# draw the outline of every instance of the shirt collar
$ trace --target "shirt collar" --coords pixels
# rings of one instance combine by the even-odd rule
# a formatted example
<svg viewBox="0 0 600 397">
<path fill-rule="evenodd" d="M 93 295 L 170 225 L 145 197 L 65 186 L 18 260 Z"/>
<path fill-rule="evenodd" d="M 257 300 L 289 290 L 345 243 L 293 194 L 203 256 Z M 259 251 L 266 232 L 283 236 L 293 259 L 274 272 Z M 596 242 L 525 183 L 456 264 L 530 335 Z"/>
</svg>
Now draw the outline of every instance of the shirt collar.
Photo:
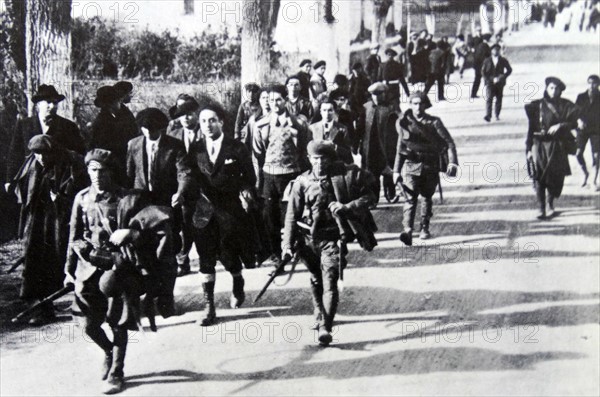
<svg viewBox="0 0 600 397">
<path fill-rule="evenodd" d="M 221 133 L 220 137 L 214 140 L 213 140 L 207 136 L 206 137 L 207 146 L 210 146 L 208 147 L 215 145 L 219 146 L 222 144 L 224 137 L 224 133 Z"/>
</svg>

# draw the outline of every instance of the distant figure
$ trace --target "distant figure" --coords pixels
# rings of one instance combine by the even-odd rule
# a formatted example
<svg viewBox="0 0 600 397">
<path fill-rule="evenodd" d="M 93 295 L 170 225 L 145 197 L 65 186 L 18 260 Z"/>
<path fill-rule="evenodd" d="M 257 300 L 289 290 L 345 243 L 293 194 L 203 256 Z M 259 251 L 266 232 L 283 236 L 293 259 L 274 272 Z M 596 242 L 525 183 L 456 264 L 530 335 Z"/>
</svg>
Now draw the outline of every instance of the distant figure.
<svg viewBox="0 0 600 397">
<path fill-rule="evenodd" d="M 474 80 L 471 94 L 471 98 L 478 98 L 477 94 L 480 86 L 482 75 L 482 69 L 484 61 L 491 55 L 491 51 L 489 46 L 487 42 L 490 40 L 491 36 L 488 34 L 486 34 L 481 42 L 476 46 L 474 50 L 473 61 L 473 67 L 475 71 L 475 76 Z"/>
<path fill-rule="evenodd" d="M 312 61 L 308 59 L 305 59 L 301 61 L 297 75 L 300 81 L 300 96 L 305 97 L 303 98 L 311 99 L 311 84 L 310 84 L 312 65 Z"/>
<path fill-rule="evenodd" d="M 238 109 L 235 124 L 233 138 L 237 140 L 241 140 L 241 131 L 246 125 L 251 116 L 259 110 L 258 98 L 260 91 L 260 86 L 254 83 L 249 83 L 244 86 L 244 93 L 243 100 Z"/>
<path fill-rule="evenodd" d="M 491 49 L 491 56 L 484 61 L 482 68 L 482 75 L 485 82 L 486 92 L 485 98 L 486 102 L 486 114 L 484 118 L 486 122 L 491 122 L 492 105 L 494 98 L 496 99 L 495 110 L 495 114 L 496 120 L 499 120 L 500 113 L 502 108 L 503 90 L 506 84 L 506 80 L 512 72 L 512 68 L 509 63 L 508 60 L 500 55 L 500 44 L 494 44 Z"/>
<path fill-rule="evenodd" d="M 378 53 L 380 47 L 378 43 L 373 43 L 370 48 L 370 55 L 367 57 L 365 70 L 368 76 L 371 83 L 375 83 L 378 79 L 379 73 L 379 68 L 381 63 L 381 59 Z"/>
<path fill-rule="evenodd" d="M 440 42 L 431 44 L 433 48 L 429 55 L 429 61 L 430 67 L 424 91 L 427 96 L 432 86 L 437 82 L 437 94 L 438 100 L 445 100 L 444 94 L 445 78 L 446 64 L 445 66 L 446 58 L 446 54 L 442 48 L 444 43 Z"/>
<path fill-rule="evenodd" d="M 388 87 L 387 94 L 387 102 L 394 107 L 394 110 L 399 110 L 400 102 L 400 85 L 405 93 L 409 96 L 409 89 L 404 75 L 403 66 L 393 58 L 398 55 L 396 51 L 390 48 L 389 48 L 384 51 L 387 58 L 385 63 L 381 64 L 378 81 L 383 82 Z"/>
<path fill-rule="evenodd" d="M 590 141 L 594 169 L 595 167 L 594 184 L 596 191 L 600 189 L 598 184 L 600 141 L 600 90 L 599 92 L 600 78 L 598 75 L 590 75 L 587 80 L 589 87 L 585 92 L 578 95 L 576 102 L 580 112 L 577 122 L 577 150 L 576 157 L 584 173 L 584 178 L 582 186 L 586 186 L 589 175 L 584 157 L 585 150 L 588 140 Z"/>
<path fill-rule="evenodd" d="M 357 111 L 361 109 L 364 104 L 369 100 L 370 96 L 368 92 L 368 88 L 372 82 L 364 71 L 363 66 L 360 62 L 355 62 L 352 67 L 352 73 L 349 82 L 349 98 L 351 109 Z"/>
</svg>

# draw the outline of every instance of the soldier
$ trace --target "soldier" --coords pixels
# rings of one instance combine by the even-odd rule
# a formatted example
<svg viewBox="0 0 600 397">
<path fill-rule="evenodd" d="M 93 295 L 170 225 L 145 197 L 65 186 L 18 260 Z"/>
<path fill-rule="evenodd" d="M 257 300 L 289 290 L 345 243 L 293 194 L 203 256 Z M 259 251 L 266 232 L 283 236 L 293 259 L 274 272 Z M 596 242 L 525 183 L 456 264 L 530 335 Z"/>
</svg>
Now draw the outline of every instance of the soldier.
<svg viewBox="0 0 600 397">
<path fill-rule="evenodd" d="M 368 171 L 360 170 L 356 165 L 346 165 L 336 160 L 335 146 L 331 142 L 319 140 L 309 142 L 308 151 L 312 168 L 298 177 L 292 185 L 285 221 L 282 245 L 284 256 L 290 257 L 296 252 L 303 260 L 311 274 L 311 290 L 319 342 L 323 346 L 329 345 L 333 339 L 331 333 L 339 299 L 337 283 L 341 272 L 346 264 L 346 256 L 345 243 L 351 241 L 356 237 L 360 245 L 369 252 L 377 244 L 373 234 L 376 227 L 369 210 L 377 202 L 377 181 Z M 350 230 L 362 230 L 355 234 Z"/>
<path fill-rule="evenodd" d="M 403 229 L 399 239 L 406 245 L 412 245 L 412 233 L 419 194 L 424 197 L 424 203 L 421 208 L 421 225 L 420 238 L 423 240 L 431 237 L 429 226 L 432 215 L 432 197 L 439 183 L 439 172 L 447 171 L 448 175 L 452 176 L 456 174 L 458 163 L 454 141 L 439 118 L 426 113 L 425 110 L 432 106 L 427 96 L 422 91 L 417 91 L 408 98 L 410 107 L 396 125 L 401 137 L 398 142 L 394 167 L 394 182 L 402 184 L 401 188 L 406 192 L 408 199 L 404 205 L 403 214 Z M 440 156 L 444 157 L 448 150 L 449 163 L 446 170 L 440 164 Z M 405 179 L 400 175 L 403 168 L 405 172 Z"/>
<path fill-rule="evenodd" d="M 409 95 L 409 89 L 405 79 L 402 65 L 393 58 L 398 55 L 396 51 L 391 48 L 385 49 L 385 54 L 387 57 L 387 61 L 380 66 L 379 76 L 378 80 L 383 82 L 388 86 L 387 95 L 387 101 L 395 110 L 399 110 L 400 102 L 400 84 L 406 95 Z"/>
<path fill-rule="evenodd" d="M 214 207 L 214 214 L 203 228 L 194 228 L 194 239 L 200 259 L 200 272 L 204 278 L 202 283 L 204 296 L 206 303 L 206 310 L 200 326 L 209 326 L 216 322 L 216 313 L 214 299 L 214 289 L 216 278 L 216 265 L 217 257 L 233 278 L 233 285 L 231 303 L 232 308 L 240 308 L 245 299 L 244 284 L 242 273 L 242 262 L 254 264 L 254 257 L 249 220 L 240 200 L 240 194 L 246 202 L 253 202 L 252 191 L 256 181 L 250 154 L 244 144 L 223 134 L 224 111 L 217 105 L 207 105 L 199 112 L 200 128 L 205 138 L 196 143 L 186 158 L 186 169 L 180 172 L 178 176 L 183 194 L 189 199 L 197 199 L 198 186 Z"/>
<path fill-rule="evenodd" d="M 75 307 L 83 317 L 82 324 L 86 335 L 103 350 L 105 356 L 101 376 L 105 383 L 102 391 L 106 394 L 118 393 L 124 389 L 124 363 L 128 338 L 128 330 L 139 330 L 139 297 L 144 291 L 142 272 L 148 274 L 159 265 L 158 257 L 162 257 L 170 247 L 170 237 L 169 213 L 156 207 L 146 206 L 147 202 L 140 194 L 131 194 L 114 182 L 115 160 L 110 152 L 102 149 L 93 149 L 84 158 L 92 185 L 77 194 L 71 215 L 71 225 L 69 237 L 69 249 L 66 264 L 67 273 L 64 281 L 64 285 L 73 284 L 75 288 Z M 113 341 L 109 339 L 101 326 L 105 322 L 110 326 L 113 334 Z"/>
<path fill-rule="evenodd" d="M 378 43 L 373 43 L 370 48 L 370 55 L 367 57 L 365 70 L 371 83 L 378 81 L 379 73 L 380 73 L 379 69 L 381 64 L 381 59 L 378 53 L 380 47 Z"/>
<path fill-rule="evenodd" d="M 548 77 L 545 81 L 546 86 L 543 99 L 533 101 L 525 106 L 526 113 L 529 121 L 529 125 L 526 142 L 526 157 L 535 170 L 532 176 L 539 207 L 538 219 L 545 220 L 557 215 L 554 208 L 554 200 L 561 196 L 565 177 L 571 174 L 568 154 L 576 154 L 576 143 L 571 131 L 577 127 L 578 109 L 571 101 L 561 98 L 562 92 L 566 89 L 566 85 L 559 79 L 555 77 Z M 546 199 L 549 211 L 546 211 Z"/>
<path fill-rule="evenodd" d="M 595 169 L 594 182 L 596 190 L 600 190 L 600 185 L 598 185 L 600 142 L 600 92 L 598 88 L 600 83 L 600 76 L 591 74 L 588 78 L 589 89 L 577 96 L 576 104 L 579 108 L 580 114 L 578 121 L 577 136 L 577 143 L 578 147 L 576 155 L 578 161 L 584 173 L 584 180 L 581 186 L 585 186 L 589 175 L 584 157 L 584 153 L 588 140 L 590 141 L 592 153 L 593 165 Z"/>
<path fill-rule="evenodd" d="M 378 180 L 383 175 L 384 194 L 388 202 L 397 202 L 398 198 L 392 177 L 392 168 L 394 164 L 395 152 L 398 136 L 394 126 L 398 116 L 394 109 L 386 100 L 386 94 L 388 87 L 380 82 L 371 85 L 368 90 L 373 100 L 365 104 L 357 122 L 356 135 L 354 149 L 356 153 L 360 147 L 362 163 L 361 168 L 370 171 Z"/>
<path fill-rule="evenodd" d="M 26 160 L 14 180 L 15 192 L 21 205 L 20 235 L 23 239 L 24 253 L 24 267 L 22 275 L 21 298 L 27 302 L 33 304 L 60 289 L 64 275 L 64 266 L 67 250 L 69 217 L 76 193 L 87 185 L 87 180 L 83 159 L 79 154 L 61 148 L 54 136 L 39 134 L 29 140 L 28 148 L 32 153 Z M 30 324 L 37 325 L 53 320 L 55 316 L 52 303 L 46 305 L 30 320 Z"/>
</svg>

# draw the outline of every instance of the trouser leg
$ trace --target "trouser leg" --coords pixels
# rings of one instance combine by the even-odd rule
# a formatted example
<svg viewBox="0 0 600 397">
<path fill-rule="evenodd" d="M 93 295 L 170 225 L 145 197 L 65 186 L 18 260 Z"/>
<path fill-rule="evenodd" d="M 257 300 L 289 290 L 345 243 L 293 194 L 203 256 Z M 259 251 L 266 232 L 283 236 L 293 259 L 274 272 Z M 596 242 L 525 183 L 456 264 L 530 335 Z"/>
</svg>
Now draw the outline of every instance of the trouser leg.
<svg viewBox="0 0 600 397">
<path fill-rule="evenodd" d="M 337 284 L 339 277 L 339 268 L 340 252 L 337 243 L 329 241 L 321 243 L 321 265 L 323 285 L 323 298 L 324 320 L 324 325 L 327 332 L 331 332 L 339 301 L 339 293 Z"/>
<path fill-rule="evenodd" d="M 124 375 L 124 365 L 127 346 L 127 341 L 128 337 L 127 333 L 127 329 L 119 327 L 113 327 L 112 330 L 114 335 L 113 348 L 113 363 L 110 375 L 113 376 L 122 378 Z"/>
<path fill-rule="evenodd" d="M 491 119 L 492 111 L 492 105 L 494 97 L 494 94 L 493 87 L 489 86 L 486 86 L 485 89 L 486 112 L 486 117 Z"/>
<path fill-rule="evenodd" d="M 536 184 L 536 195 L 538 204 L 538 208 L 541 216 L 545 216 L 546 214 L 546 187 L 542 182 L 538 181 Z"/>
<path fill-rule="evenodd" d="M 498 118 L 501 112 L 503 99 L 503 87 L 499 87 L 495 89 L 497 90 L 496 95 L 495 114 L 496 118 Z"/>
</svg>

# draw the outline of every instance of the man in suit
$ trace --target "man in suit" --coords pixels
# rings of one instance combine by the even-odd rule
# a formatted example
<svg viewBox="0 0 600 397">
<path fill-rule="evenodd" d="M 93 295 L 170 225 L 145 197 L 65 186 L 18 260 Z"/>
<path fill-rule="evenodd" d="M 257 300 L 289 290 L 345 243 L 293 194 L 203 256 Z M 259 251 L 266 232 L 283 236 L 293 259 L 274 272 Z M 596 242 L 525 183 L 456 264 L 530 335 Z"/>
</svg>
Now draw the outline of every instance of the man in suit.
<svg viewBox="0 0 600 397">
<path fill-rule="evenodd" d="M 348 132 L 348 138 L 350 141 L 350 149 L 352 145 L 355 139 L 355 121 L 360 113 L 358 112 L 354 113 L 349 102 L 349 95 L 347 91 L 336 89 L 329 94 L 329 99 L 336 104 L 336 114 L 337 118 L 336 121 L 344 125 Z"/>
<path fill-rule="evenodd" d="M 443 44 L 441 40 L 437 43 L 432 43 L 432 49 L 429 55 L 429 63 L 430 67 L 424 91 L 427 94 L 436 81 L 438 90 L 437 94 L 438 100 L 445 100 L 444 94 L 445 76 L 446 64 L 445 66 L 446 54 L 442 48 Z"/>
<path fill-rule="evenodd" d="M 130 127 L 127 114 L 122 111 L 121 97 L 119 91 L 112 86 L 105 86 L 98 88 L 94 104 L 101 109 L 100 112 L 92 124 L 91 131 L 91 136 L 90 149 L 104 149 L 112 152 L 116 162 L 114 180 L 120 185 L 126 185 L 126 167 L 127 145 L 130 140 L 138 136 L 138 130 L 134 119 L 134 125 Z"/>
<path fill-rule="evenodd" d="M 336 114 L 337 104 L 332 100 L 330 99 L 321 103 L 320 107 L 321 121 L 311 124 L 310 128 L 313 140 L 322 140 L 329 141 L 335 144 L 335 148 L 338 158 L 348 164 L 353 164 L 353 159 L 351 151 L 351 143 L 347 128 L 336 120 Z"/>
<path fill-rule="evenodd" d="M 288 77 L 286 81 L 287 97 L 285 104 L 288 113 L 294 116 L 303 118 L 305 122 L 310 123 L 313 117 L 313 108 L 309 99 L 300 95 L 301 89 L 301 82 L 299 77 L 295 75 Z"/>
<path fill-rule="evenodd" d="M 69 120 L 57 115 L 58 104 L 66 97 L 58 93 L 53 85 L 41 85 L 36 93 L 31 99 L 34 104 L 37 114 L 31 117 L 20 120 L 16 124 L 8 152 L 5 189 L 9 189 L 10 183 L 19 170 L 25 159 L 31 153 L 28 149 L 28 143 L 33 136 L 41 134 L 46 134 L 53 137 L 57 144 L 61 145 L 65 148 L 76 152 L 83 155 L 85 151 L 85 143 L 76 124 Z"/>
<path fill-rule="evenodd" d="M 486 103 L 486 114 L 484 118 L 486 122 L 491 122 L 492 107 L 493 99 L 496 98 L 495 111 L 496 120 L 499 120 L 499 116 L 502 108 L 503 90 L 506 84 L 506 80 L 512 72 L 512 68 L 507 59 L 501 56 L 500 55 L 500 45 L 496 44 L 491 47 L 491 56 L 484 61 L 481 72 L 486 86 L 486 93 L 485 97 Z"/>
<path fill-rule="evenodd" d="M 363 69 L 363 65 L 359 62 L 353 63 L 351 75 L 349 81 L 349 95 L 350 105 L 353 111 L 358 111 L 369 100 L 370 96 L 368 92 L 368 87 L 372 84 Z"/>
<path fill-rule="evenodd" d="M 217 257 L 233 278 L 233 286 L 231 302 L 231 308 L 239 308 L 245 300 L 244 281 L 242 274 L 242 262 L 254 262 L 254 253 L 251 244 L 249 220 L 240 200 L 240 194 L 247 203 L 253 200 L 251 192 L 256 180 L 250 154 L 244 144 L 224 135 L 223 130 L 224 110 L 218 105 L 205 105 L 200 112 L 199 123 L 204 139 L 195 143 L 186 160 L 186 170 L 179 173 L 179 178 L 183 193 L 187 200 L 195 199 L 199 187 L 214 207 L 214 213 L 205 227 L 194 229 L 194 238 L 200 259 L 200 272 L 204 278 L 202 285 L 207 308 L 201 321 L 201 326 L 210 326 L 216 322 L 216 314 L 214 300 L 214 289 L 216 278 L 215 270 Z"/>
<path fill-rule="evenodd" d="M 487 33 L 475 48 L 474 46 L 473 63 L 473 67 L 475 72 L 475 76 L 474 80 L 471 94 L 471 98 L 478 98 L 478 95 L 477 95 L 481 81 L 482 75 L 482 67 L 484 62 L 491 54 L 490 48 L 487 42 L 491 36 Z"/>
<path fill-rule="evenodd" d="M 309 269 L 315 320 L 314 329 L 318 330 L 319 345 L 328 346 L 332 341 L 332 328 L 339 301 L 338 280 L 346 264 L 347 251 L 344 243 L 357 239 L 360 246 L 370 252 L 377 243 L 373 234 L 377 229 L 369 210 L 377 201 L 377 184 L 374 177 L 368 171 L 359 169 L 356 165 L 347 165 L 337 161 L 334 144 L 328 141 L 316 140 L 310 142 L 307 149 L 310 157 L 311 169 L 296 178 L 292 186 L 285 220 L 282 247 L 285 256 L 291 257 L 296 252 Z"/>
<path fill-rule="evenodd" d="M 139 112 L 136 117 L 136 121 L 143 135 L 129 141 L 127 155 L 127 169 L 128 183 L 127 187 L 147 191 L 153 205 L 157 205 L 177 208 L 182 204 L 182 200 L 177 179 L 178 167 L 185 155 L 185 146 L 180 140 L 165 134 L 169 120 L 163 112 L 156 108 L 148 108 Z M 178 267 L 174 266 L 165 277 L 157 302 L 159 313 L 165 317 L 174 314 L 173 290 Z M 180 211 L 173 211 L 173 220 L 174 252 L 178 252 L 180 248 L 180 239 L 178 238 L 182 223 Z"/>
<path fill-rule="evenodd" d="M 593 165 L 595 169 L 594 183 L 596 190 L 600 189 L 598 184 L 600 141 L 600 92 L 598 88 L 600 83 L 600 77 L 597 75 L 590 75 L 587 81 L 589 86 L 586 92 L 579 94 L 576 100 L 576 104 L 580 110 L 579 118 L 577 122 L 577 148 L 576 157 L 584 173 L 584 180 L 582 186 L 585 186 L 589 175 L 584 157 L 583 156 L 588 140 L 590 141 L 592 151 Z"/>
<path fill-rule="evenodd" d="M 387 61 L 380 66 L 379 77 L 377 81 L 383 82 L 388 86 L 387 95 L 387 102 L 395 108 L 393 109 L 399 109 L 400 99 L 400 84 L 407 96 L 409 93 L 409 89 L 405 79 L 402 65 L 393 58 L 398 55 L 395 50 L 389 48 L 384 52 L 387 57 Z"/>
<path fill-rule="evenodd" d="M 384 194 L 388 202 L 397 202 L 398 198 L 392 178 L 392 170 L 398 136 L 394 126 L 398 116 L 393 107 L 386 102 L 386 94 L 388 87 L 379 81 L 368 88 L 373 100 L 366 103 L 357 123 L 356 140 L 353 148 L 355 152 L 360 150 L 362 161 L 361 167 L 371 172 L 378 180 L 383 174 Z"/>
<path fill-rule="evenodd" d="M 202 139 L 202 135 L 200 131 L 200 126 L 198 121 L 200 104 L 192 97 L 184 93 L 174 106 L 169 109 L 170 118 L 177 121 L 176 125 L 166 134 L 175 138 L 184 143 L 186 153 L 189 153 L 190 149 L 194 143 Z M 178 277 L 186 275 L 190 273 L 189 253 L 193 243 L 193 231 L 192 218 L 194 207 L 184 202 L 181 207 L 181 216 L 182 220 L 181 229 L 181 234 L 182 246 L 181 251 L 177 254 L 178 272 Z"/>
</svg>

